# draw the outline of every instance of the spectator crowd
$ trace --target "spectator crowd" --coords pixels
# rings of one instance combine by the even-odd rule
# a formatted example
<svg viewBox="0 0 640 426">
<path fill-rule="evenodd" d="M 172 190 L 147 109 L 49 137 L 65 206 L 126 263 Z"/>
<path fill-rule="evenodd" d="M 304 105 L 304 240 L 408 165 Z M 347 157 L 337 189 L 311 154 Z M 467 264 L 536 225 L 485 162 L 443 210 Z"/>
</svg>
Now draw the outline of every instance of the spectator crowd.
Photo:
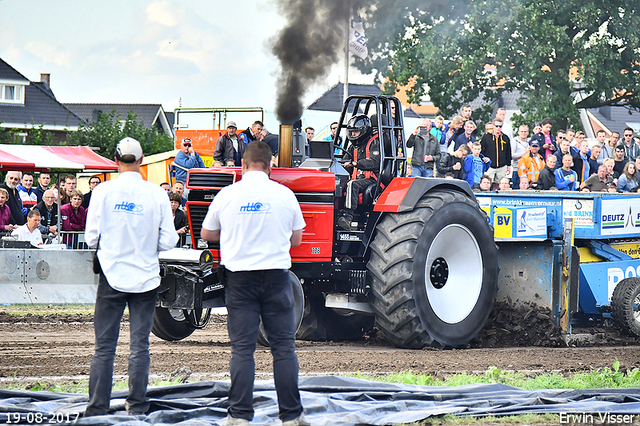
<svg viewBox="0 0 640 426">
<path fill-rule="evenodd" d="M 35 176 L 30 172 L 8 171 L 5 176 L 5 181 L 0 187 L 0 235 L 9 233 L 19 239 L 29 241 L 34 245 L 40 245 L 48 237 L 57 237 L 59 233 L 64 234 L 63 241 L 70 247 L 78 248 L 77 235 L 69 235 L 78 232 L 84 231 L 87 211 L 92 190 L 101 182 L 99 176 L 92 176 L 89 181 L 90 190 L 86 195 L 76 189 L 78 179 L 73 175 L 63 176 L 60 180 L 60 185 L 51 184 L 51 174 L 43 172 L 37 176 L 37 187 L 34 188 Z M 58 226 L 58 214 L 60 218 L 60 230 Z M 60 202 L 58 209 L 58 198 Z"/>
</svg>

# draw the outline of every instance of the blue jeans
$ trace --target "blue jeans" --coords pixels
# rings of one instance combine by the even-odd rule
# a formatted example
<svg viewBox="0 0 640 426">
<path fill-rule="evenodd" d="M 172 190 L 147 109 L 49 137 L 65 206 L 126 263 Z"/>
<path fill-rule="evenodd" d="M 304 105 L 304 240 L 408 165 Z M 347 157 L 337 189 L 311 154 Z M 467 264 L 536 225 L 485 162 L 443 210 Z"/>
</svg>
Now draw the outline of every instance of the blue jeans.
<svg viewBox="0 0 640 426">
<path fill-rule="evenodd" d="M 423 165 L 419 166 L 412 166 L 412 170 L 411 175 L 413 177 L 433 177 L 433 167 L 429 168 L 425 168 L 425 167 L 426 166 Z"/>
<path fill-rule="evenodd" d="M 251 421 L 254 415 L 253 404 L 253 388 L 255 372 L 254 355 L 259 324 L 261 318 L 269 341 L 273 360 L 274 379 L 279 407 L 279 416 L 282 421 L 288 421 L 296 418 L 303 412 L 298 387 L 298 362 L 295 350 L 294 300 L 288 270 L 259 270 L 255 271 L 228 272 L 228 282 L 226 288 L 227 323 L 231 346 L 230 374 L 231 382 L 228 414 L 235 418 L 242 418 Z"/>
<path fill-rule="evenodd" d="M 149 347 L 149 335 L 152 327 L 156 300 L 158 288 L 144 293 L 127 293 L 118 291 L 109 286 L 104 274 L 100 273 L 94 316 L 95 342 L 95 353 L 92 359 L 90 370 L 89 391 L 89 401 L 85 415 L 90 416 L 107 414 L 111 397 L 112 380 L 114 359 L 120 327 L 120 322 L 126 305 L 128 304 L 130 319 L 130 353 L 128 361 L 129 395 L 126 400 L 125 405 L 128 412 L 138 414 L 145 413 L 149 408 L 149 403 L 146 398 L 150 362 Z"/>
</svg>

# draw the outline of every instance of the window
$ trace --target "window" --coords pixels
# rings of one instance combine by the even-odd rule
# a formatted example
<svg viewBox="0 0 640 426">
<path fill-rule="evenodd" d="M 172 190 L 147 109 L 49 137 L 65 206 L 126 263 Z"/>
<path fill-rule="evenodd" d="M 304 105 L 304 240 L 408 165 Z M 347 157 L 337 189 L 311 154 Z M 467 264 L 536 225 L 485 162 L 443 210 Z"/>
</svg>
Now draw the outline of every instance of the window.
<svg viewBox="0 0 640 426">
<path fill-rule="evenodd" d="M 24 85 L 6 84 L 0 83 L 0 103 L 24 104 Z"/>
</svg>

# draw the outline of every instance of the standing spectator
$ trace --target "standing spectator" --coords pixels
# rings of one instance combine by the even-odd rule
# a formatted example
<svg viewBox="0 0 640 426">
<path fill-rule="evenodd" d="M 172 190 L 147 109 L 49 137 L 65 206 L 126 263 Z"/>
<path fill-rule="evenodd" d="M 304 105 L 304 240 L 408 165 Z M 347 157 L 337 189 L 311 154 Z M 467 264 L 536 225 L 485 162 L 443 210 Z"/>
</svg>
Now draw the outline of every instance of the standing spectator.
<svg viewBox="0 0 640 426">
<path fill-rule="evenodd" d="M 33 174 L 29 172 L 25 172 L 22 176 L 20 184 L 17 189 L 23 204 L 23 215 L 26 217 L 28 210 L 35 206 L 37 203 L 37 195 L 33 187 Z"/>
<path fill-rule="evenodd" d="M 511 124 L 506 118 L 506 109 L 504 108 L 498 108 L 496 114 L 496 118 L 498 118 L 502 120 L 503 124 L 503 126 L 501 130 L 502 134 L 506 135 L 510 140 L 513 139 L 513 129 Z"/>
<path fill-rule="evenodd" d="M 597 131 L 597 138 L 598 144 L 593 147 L 592 146 L 592 151 L 595 146 L 599 146 L 600 150 L 599 155 L 597 158 L 597 162 L 599 165 L 603 164 L 605 159 L 608 158 L 606 151 L 607 144 L 606 141 L 606 133 L 603 129 Z"/>
<path fill-rule="evenodd" d="M 458 149 L 461 145 L 465 144 L 471 146 L 476 140 L 474 135 L 477 130 L 476 124 L 473 121 L 469 120 L 464 123 L 464 131 L 456 136 L 454 143 L 454 148 L 453 146 L 454 151 Z"/>
<path fill-rule="evenodd" d="M 168 182 L 164 182 L 159 185 L 162 189 L 164 189 L 168 196 L 171 192 L 171 186 Z"/>
<path fill-rule="evenodd" d="M 570 141 L 563 139 L 563 140 L 559 142 L 559 149 L 555 151 L 556 152 L 552 155 L 555 155 L 557 159 L 556 165 L 556 169 L 560 168 L 562 165 L 562 160 L 565 154 L 566 155 L 571 155 L 573 158 L 574 154 L 571 151 Z"/>
<path fill-rule="evenodd" d="M 6 204 L 8 199 L 9 195 L 6 189 L 0 187 L 0 232 L 11 231 L 15 228 L 10 222 L 11 216 L 11 211 L 10 207 Z"/>
<path fill-rule="evenodd" d="M 434 164 L 440 160 L 441 156 L 440 145 L 434 136 L 430 134 L 431 124 L 430 120 L 426 119 L 417 127 L 408 139 L 406 144 L 409 148 L 413 147 L 411 162 L 412 169 L 411 176 L 416 177 L 434 177 Z"/>
<path fill-rule="evenodd" d="M 187 228 L 186 216 L 180 208 L 181 198 L 178 194 L 172 192 L 169 196 L 170 204 L 173 215 L 174 226 L 177 233 L 181 236 L 186 234 Z"/>
<path fill-rule="evenodd" d="M 129 394 L 125 402 L 126 411 L 132 415 L 144 414 L 150 407 L 146 397 L 150 361 L 149 350 L 149 336 L 152 325 L 157 293 L 160 282 L 158 252 L 174 247 L 178 240 L 173 224 L 169 200 L 165 192 L 159 187 L 143 180 L 139 172 L 143 154 L 139 141 L 126 137 L 118 143 L 115 154 L 119 175 L 117 179 L 108 181 L 96 187 L 89 210 L 85 235 L 87 244 L 94 249 L 97 245 L 97 256 L 101 268 L 95 306 L 94 325 L 96 338 L 94 355 L 91 363 L 89 385 L 89 400 L 85 416 L 107 415 L 109 408 L 112 383 L 113 366 L 121 320 L 125 307 L 129 308 L 130 351 L 128 371 L 129 383 Z"/>
<path fill-rule="evenodd" d="M 73 175 L 69 174 L 69 175 L 64 176 L 62 184 L 63 185 L 60 191 L 60 204 L 62 205 L 66 204 L 70 202 L 69 193 L 76 189 L 77 185 L 77 178 Z"/>
<path fill-rule="evenodd" d="M 526 177 L 528 181 L 533 183 L 538 181 L 541 170 L 544 168 L 544 161 L 539 152 L 540 148 L 539 142 L 536 140 L 532 140 L 530 144 L 530 148 L 522 157 L 518 163 L 517 174 L 519 178 Z"/>
<path fill-rule="evenodd" d="M 214 162 L 214 166 L 221 167 L 225 166 L 228 167 L 240 166 L 246 143 L 236 134 L 237 126 L 234 121 L 229 121 L 227 125 L 227 132 L 219 137 L 216 143 L 213 155 Z"/>
<path fill-rule="evenodd" d="M 550 155 L 551 155 L 557 150 L 556 139 L 551 133 L 552 125 L 553 123 L 551 119 L 547 117 L 541 123 L 541 128 L 540 132 L 536 133 L 532 136 L 532 139 L 536 139 L 539 143 L 542 149 L 542 154 L 545 159 Z"/>
<path fill-rule="evenodd" d="M 597 173 L 591 176 L 584 182 L 580 185 L 580 189 L 582 190 L 586 189 L 591 192 L 606 192 L 609 185 L 610 184 L 607 178 L 607 169 L 605 164 L 598 166 Z"/>
<path fill-rule="evenodd" d="M 555 176 L 554 172 L 556 167 L 557 159 L 556 155 L 551 155 L 547 157 L 545 166 L 540 173 L 538 180 L 537 189 L 540 190 L 546 190 L 557 189 L 556 187 Z"/>
<path fill-rule="evenodd" d="M 491 160 L 491 165 L 486 174 L 492 178 L 495 187 L 503 177 L 510 173 L 511 169 L 511 149 L 510 140 L 508 136 L 502 134 L 502 129 L 503 123 L 501 119 L 497 118 L 493 120 L 494 126 L 493 134 L 489 135 L 484 135 L 480 142 L 482 149 L 482 154 Z"/>
<path fill-rule="evenodd" d="M 60 209 L 61 220 L 62 220 L 61 230 L 75 232 L 82 231 L 85 229 L 86 215 L 85 209 L 81 206 L 83 199 L 82 191 L 74 190 L 68 193 L 70 199 L 70 203 L 63 205 Z M 64 242 L 71 248 L 78 248 L 78 240 L 75 234 L 65 235 Z"/>
<path fill-rule="evenodd" d="M 615 164 L 615 160 L 612 158 L 610 158 L 605 160 L 604 164 L 606 168 L 607 176 L 607 180 L 608 184 L 612 184 L 617 187 L 616 188 L 616 192 L 617 192 L 617 188 L 618 176 L 616 176 L 616 171 L 614 170 Z"/>
<path fill-rule="evenodd" d="M 494 125 L 493 122 L 490 122 L 485 124 L 485 133 L 483 134 L 492 134 L 494 129 Z"/>
<path fill-rule="evenodd" d="M 633 129 L 629 127 L 625 127 L 623 134 L 624 138 L 622 142 L 617 145 L 624 147 L 625 153 L 625 160 L 628 162 L 635 162 L 635 160 L 640 154 L 640 146 L 634 141 L 633 136 L 634 136 Z"/>
<path fill-rule="evenodd" d="M 264 127 L 260 135 L 260 140 L 266 143 L 271 149 L 272 157 L 278 153 L 279 145 L 279 136 L 270 132 Z M 340 142 L 342 139 L 339 135 Z M 336 131 L 337 129 L 337 122 L 336 124 Z"/>
<path fill-rule="evenodd" d="M 568 129 L 566 132 L 566 139 L 570 142 L 570 146 L 575 146 L 576 142 L 574 137 L 576 133 L 574 129 Z"/>
<path fill-rule="evenodd" d="M 89 180 L 89 187 L 90 189 L 88 193 L 84 194 L 82 205 L 82 207 L 86 210 L 88 209 L 93 191 L 97 185 L 101 184 L 101 180 L 99 176 L 92 176 Z"/>
<path fill-rule="evenodd" d="M 613 167 L 614 175 L 613 173 L 615 179 L 619 178 L 623 174 L 624 167 L 627 162 L 625 156 L 625 147 L 620 144 L 616 146 L 614 153 L 614 169 Z"/>
<path fill-rule="evenodd" d="M 184 192 L 185 189 L 184 184 L 182 181 L 176 181 L 173 186 L 171 192 L 177 194 L 181 199 L 181 203 L 180 207 L 183 208 L 186 206 L 187 199 L 183 196 Z"/>
<path fill-rule="evenodd" d="M 615 157 L 615 148 L 620 138 L 618 132 L 613 132 L 611 137 L 603 146 L 601 155 L 603 158 L 603 164 L 606 159 Z"/>
<path fill-rule="evenodd" d="M 434 121 L 433 127 L 432 128 L 430 132 L 432 135 L 436 137 L 436 141 L 437 139 L 441 145 L 444 144 L 443 137 L 445 128 L 444 123 L 444 118 L 441 116 L 437 116 Z"/>
<path fill-rule="evenodd" d="M 32 246 L 38 246 L 43 244 L 42 236 L 38 228 L 38 225 L 40 221 L 40 214 L 38 210 L 30 210 L 27 216 L 27 221 L 25 225 L 17 227 L 12 231 L 11 235 L 15 237 L 20 241 L 29 241 Z"/>
<path fill-rule="evenodd" d="M 23 207 L 21 199 L 17 189 L 21 178 L 21 173 L 17 171 L 7 171 L 5 177 L 5 183 L 0 186 L 0 188 L 4 188 L 8 194 L 8 199 L 6 203 L 9 207 L 11 211 L 10 223 L 13 225 L 23 225 L 25 222 L 25 217 L 23 214 Z"/>
<path fill-rule="evenodd" d="M 513 188 L 519 188 L 519 180 L 518 163 L 524 154 L 528 151 L 530 146 L 528 141 L 529 129 L 527 125 L 521 125 L 518 130 L 518 135 L 516 138 L 511 140 L 512 170 L 516 172 L 512 174 L 512 182 Z"/>
<path fill-rule="evenodd" d="M 573 158 L 569 153 L 563 156 L 562 167 L 558 168 L 555 172 L 555 177 L 556 187 L 561 191 L 576 191 L 578 187 L 577 185 L 578 177 L 575 171 L 570 168 L 573 166 Z"/>
<path fill-rule="evenodd" d="M 260 134 L 263 129 L 264 125 L 260 120 L 256 120 L 250 127 L 240 133 L 238 136 L 244 143 L 245 145 L 258 139 L 258 135 Z M 227 131 L 229 126 L 229 125 L 233 123 L 234 127 L 237 127 L 233 121 L 230 121 L 227 127 Z"/>
<path fill-rule="evenodd" d="M 49 173 L 41 172 L 38 177 L 38 186 L 33 190 L 36 194 L 38 204 L 41 202 L 45 191 L 48 189 L 51 182 L 51 178 Z"/>
<path fill-rule="evenodd" d="M 205 166 L 203 161 L 197 152 L 193 148 L 190 138 L 184 138 L 181 143 L 181 150 L 177 154 L 174 160 L 175 165 L 177 166 L 175 176 L 176 179 L 186 183 L 187 173 L 188 170 L 194 168 L 204 168 Z"/>
<path fill-rule="evenodd" d="M 461 108 L 460 115 L 463 119 L 465 123 L 470 121 L 474 123 L 474 120 L 472 116 L 472 110 L 470 104 L 464 104 Z M 477 128 L 476 126 L 472 132 L 473 137 L 474 135 L 474 143 L 477 135 Z M 462 133 L 462 130 L 459 130 L 457 136 Z M 474 125 L 475 127 L 475 122 Z"/>
<path fill-rule="evenodd" d="M 599 164 L 600 157 L 601 151 L 601 147 L 598 143 L 591 148 L 591 154 L 589 158 L 589 176 L 590 176 L 597 173 L 598 167 L 602 164 Z M 585 144 L 587 144 L 586 141 Z"/>
<path fill-rule="evenodd" d="M 617 187 L 618 191 L 623 193 L 630 192 L 638 192 L 638 174 L 634 162 L 629 162 L 625 164 L 623 171 L 618 180 Z"/>
<path fill-rule="evenodd" d="M 465 179 L 464 164 L 465 157 L 471 153 L 470 149 L 468 145 L 461 145 L 453 154 L 445 153 L 447 152 L 442 153 L 441 159 L 437 164 L 437 170 L 440 177 L 446 177 L 449 173 L 453 179 Z"/>
<path fill-rule="evenodd" d="M 460 116 L 455 116 L 450 123 L 446 124 L 443 132 L 443 136 L 440 142 L 442 152 L 443 151 L 447 151 L 450 145 L 454 140 L 454 138 L 458 130 L 462 128 L 464 123 L 464 119 Z M 451 152 L 454 152 L 453 148 Z"/>
<path fill-rule="evenodd" d="M 330 125 L 330 135 L 324 138 L 325 141 L 332 141 L 334 146 L 334 156 L 341 158 L 343 153 L 341 147 L 343 142 L 342 138 L 339 134 L 336 140 L 336 136 L 338 129 L 338 122 L 333 121 Z"/>
<path fill-rule="evenodd" d="M 475 142 L 471 148 L 471 153 L 465 157 L 464 164 L 465 179 L 473 189 L 479 188 L 480 182 L 491 165 L 491 160 L 487 157 L 481 154 L 482 148 L 480 142 Z"/>
<path fill-rule="evenodd" d="M 589 149 L 587 141 L 580 137 L 581 132 L 579 132 L 577 138 L 576 146 L 579 150 L 579 152 L 573 156 L 573 165 L 572 169 L 577 173 L 579 182 L 584 182 L 590 175 L 590 171 L 589 158 L 588 153 Z"/>
<path fill-rule="evenodd" d="M 307 143 L 311 141 L 315 136 L 315 130 L 314 128 L 309 126 L 305 130 L 307 141 Z"/>
<path fill-rule="evenodd" d="M 39 227 L 41 234 L 50 234 L 57 235 L 57 217 L 58 206 L 55 202 L 56 198 L 52 190 L 48 190 L 44 192 L 43 200 L 33 208 L 37 210 L 41 213 L 41 219 Z"/>
<path fill-rule="evenodd" d="M 254 357 L 259 324 L 261 318 L 271 347 L 280 418 L 284 426 L 305 426 L 310 424 L 304 419 L 298 387 L 298 363 L 295 351 L 295 334 L 293 294 L 288 270 L 291 265 L 290 248 L 300 245 L 305 223 L 298 203 L 292 191 L 269 179 L 270 159 L 268 146 L 260 141 L 248 145 L 243 162 L 243 179 L 222 189 L 215 197 L 202 224 L 201 238 L 211 241 L 220 240 L 221 263 L 227 271 L 226 300 L 228 315 L 227 322 L 231 346 L 229 406 L 227 424 L 248 425 L 254 415 L 253 403 Z M 250 214 L 236 214 L 247 203 L 269 205 L 271 209 Z"/>
<path fill-rule="evenodd" d="M 540 132 L 541 132 L 542 126 L 540 122 L 535 122 L 532 127 L 532 135 L 534 135 Z"/>
</svg>

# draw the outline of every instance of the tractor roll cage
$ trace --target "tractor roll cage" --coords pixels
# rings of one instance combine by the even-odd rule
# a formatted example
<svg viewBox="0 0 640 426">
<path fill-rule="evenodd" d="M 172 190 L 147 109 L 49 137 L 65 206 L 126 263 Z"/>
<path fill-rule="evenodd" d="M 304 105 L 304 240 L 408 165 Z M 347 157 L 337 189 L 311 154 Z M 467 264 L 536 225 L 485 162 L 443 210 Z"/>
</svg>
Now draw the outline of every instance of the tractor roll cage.
<svg viewBox="0 0 640 426">
<path fill-rule="evenodd" d="M 374 195 L 374 199 L 380 194 L 383 188 L 389 184 L 394 177 L 406 175 L 406 148 L 401 103 L 395 96 L 353 95 L 348 97 L 340 117 L 338 130 L 334 139 L 334 145 L 340 148 L 342 152 L 346 152 L 350 142 L 345 136 L 341 143 L 338 138 L 342 130 L 346 130 L 349 119 L 355 115 L 364 114 L 369 116 L 373 129 L 378 131 L 380 135 L 381 160 L 380 164 L 378 184 Z M 390 109 L 395 106 L 395 118 Z"/>
</svg>

